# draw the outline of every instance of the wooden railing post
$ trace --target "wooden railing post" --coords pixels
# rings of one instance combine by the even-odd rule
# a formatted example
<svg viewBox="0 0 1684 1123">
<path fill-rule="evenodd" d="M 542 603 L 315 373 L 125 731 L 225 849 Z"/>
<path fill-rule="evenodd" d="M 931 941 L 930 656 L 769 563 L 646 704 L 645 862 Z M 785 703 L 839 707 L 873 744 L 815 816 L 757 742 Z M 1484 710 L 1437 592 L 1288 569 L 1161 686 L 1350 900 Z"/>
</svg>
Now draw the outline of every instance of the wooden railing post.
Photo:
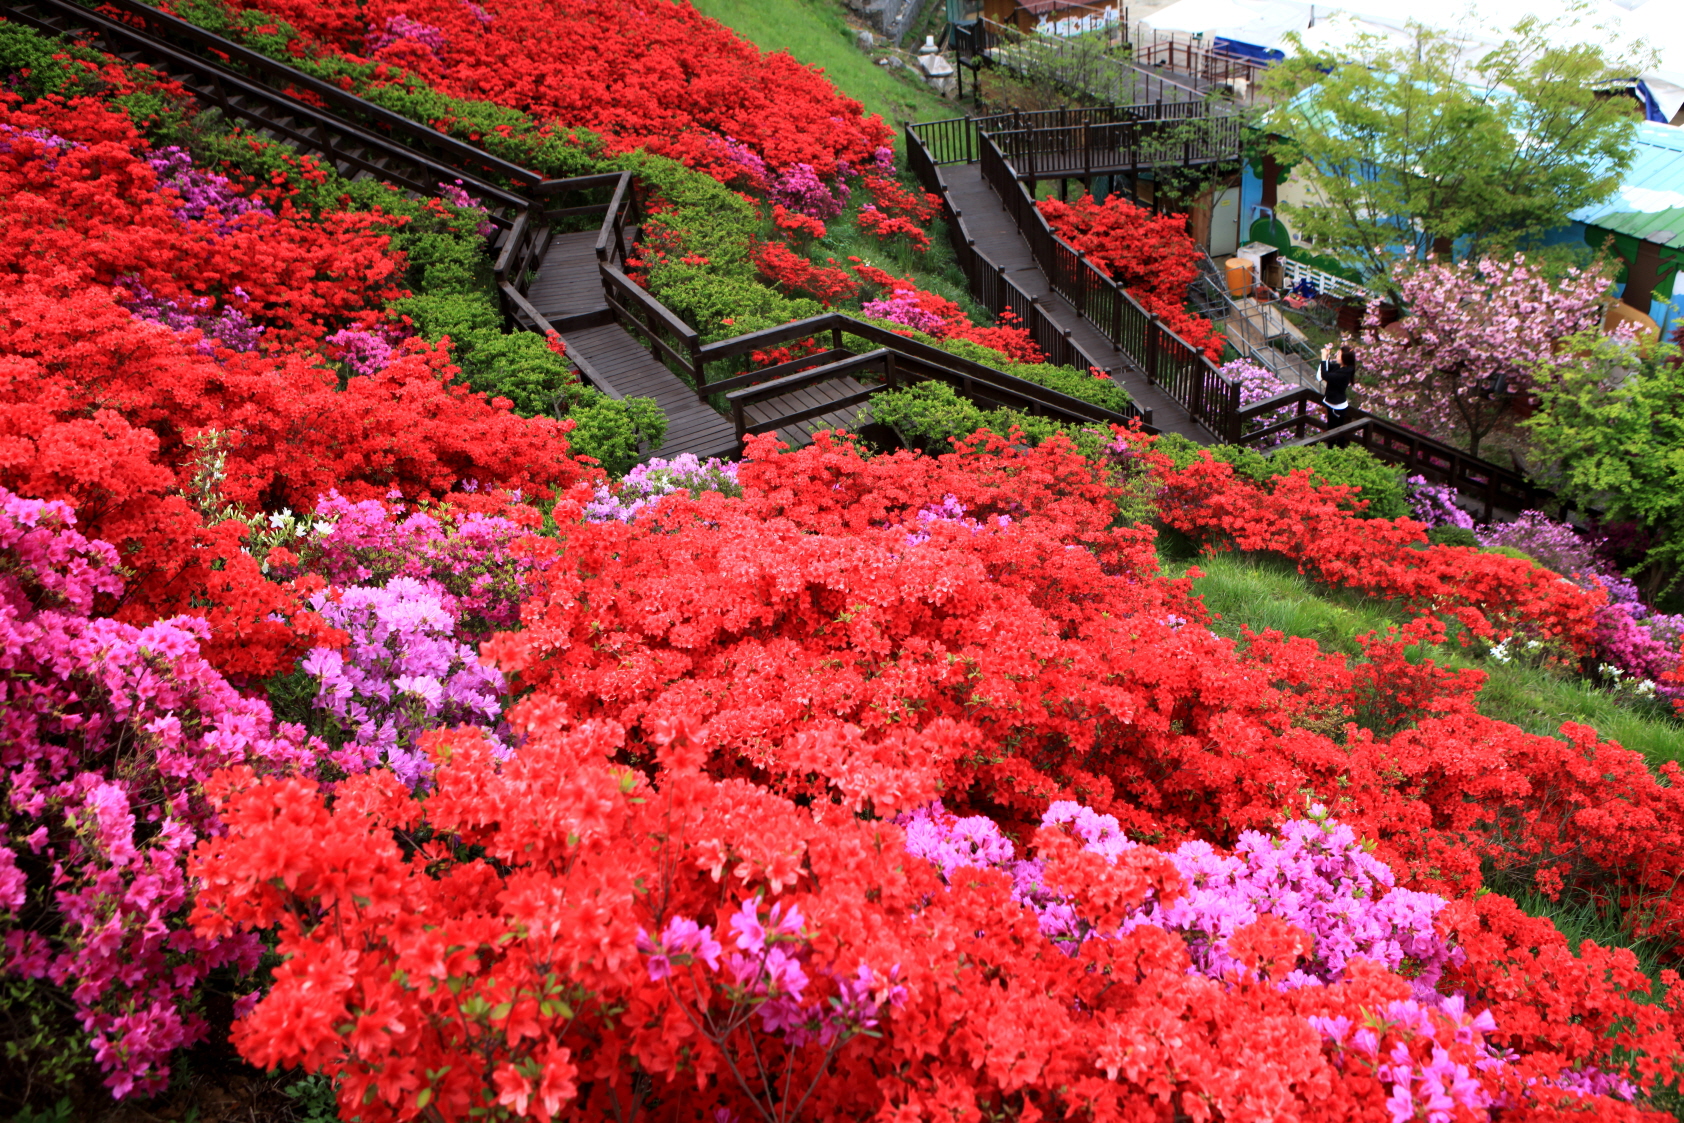
<svg viewBox="0 0 1684 1123">
<path fill-rule="evenodd" d="M 1159 380 L 1159 349 L 1157 336 L 1158 326 L 1158 315 L 1154 313 L 1149 315 L 1146 327 L 1144 345 L 1148 384 L 1157 385 Z"/>
</svg>

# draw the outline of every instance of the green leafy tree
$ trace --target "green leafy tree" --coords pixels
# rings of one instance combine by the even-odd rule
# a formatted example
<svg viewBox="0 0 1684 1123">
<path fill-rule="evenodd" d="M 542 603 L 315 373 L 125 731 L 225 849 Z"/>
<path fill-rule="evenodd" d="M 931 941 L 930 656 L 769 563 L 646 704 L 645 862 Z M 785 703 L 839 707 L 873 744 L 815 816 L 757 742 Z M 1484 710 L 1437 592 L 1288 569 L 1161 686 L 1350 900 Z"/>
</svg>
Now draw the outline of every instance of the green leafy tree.
<svg viewBox="0 0 1684 1123">
<path fill-rule="evenodd" d="M 1303 50 L 1268 72 L 1264 88 L 1277 102 L 1263 120 L 1276 158 L 1304 182 L 1311 204 L 1282 203 L 1282 213 L 1299 238 L 1362 275 L 1381 292 L 1394 290 L 1391 267 L 1400 254 L 1415 259 L 1470 237 L 1466 250 L 1471 256 L 1529 247 L 1546 231 L 1563 225 L 1569 212 L 1611 196 L 1634 157 L 1637 110 L 1634 100 L 1606 92 L 1640 69 L 1643 60 L 1611 57 L 1593 41 L 1555 46 L 1545 23 L 1530 17 L 1515 27 L 1509 40 L 1493 49 L 1474 49 L 1466 40 L 1414 23 L 1403 47 L 1371 35 L 1358 39 L 1342 56 Z"/>
<path fill-rule="evenodd" d="M 1641 345 L 1593 331 L 1569 338 L 1564 349 L 1578 358 L 1572 363 L 1539 365 L 1534 373 L 1540 410 L 1524 423 L 1541 454 L 1555 461 L 1550 482 L 1564 498 L 1581 508 L 1599 510 L 1609 521 L 1635 521 L 1652 536 L 1653 544 L 1634 575 L 1652 596 L 1676 582 L 1684 556 L 1684 369 L 1677 346 L 1664 343 Z"/>
</svg>

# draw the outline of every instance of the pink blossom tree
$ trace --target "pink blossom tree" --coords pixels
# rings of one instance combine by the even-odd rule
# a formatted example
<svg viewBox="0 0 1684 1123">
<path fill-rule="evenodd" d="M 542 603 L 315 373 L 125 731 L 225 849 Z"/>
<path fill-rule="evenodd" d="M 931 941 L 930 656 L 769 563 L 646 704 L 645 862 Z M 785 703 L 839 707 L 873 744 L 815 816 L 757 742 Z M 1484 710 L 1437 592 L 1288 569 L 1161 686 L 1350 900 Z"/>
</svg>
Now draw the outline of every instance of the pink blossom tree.
<svg viewBox="0 0 1684 1123">
<path fill-rule="evenodd" d="M 1396 280 L 1408 315 L 1382 330 L 1376 305 L 1370 307 L 1360 352 L 1361 363 L 1377 381 L 1372 399 L 1387 410 L 1423 424 L 1436 435 L 1459 440 L 1477 455 L 1481 441 L 1508 420 L 1515 400 L 1531 400 L 1536 365 L 1556 363 L 1555 342 L 1594 324 L 1606 299 L 1607 281 L 1600 273 L 1571 269 L 1557 282 L 1517 253 L 1511 261 L 1491 258 L 1413 268 L 1401 266 Z"/>
</svg>

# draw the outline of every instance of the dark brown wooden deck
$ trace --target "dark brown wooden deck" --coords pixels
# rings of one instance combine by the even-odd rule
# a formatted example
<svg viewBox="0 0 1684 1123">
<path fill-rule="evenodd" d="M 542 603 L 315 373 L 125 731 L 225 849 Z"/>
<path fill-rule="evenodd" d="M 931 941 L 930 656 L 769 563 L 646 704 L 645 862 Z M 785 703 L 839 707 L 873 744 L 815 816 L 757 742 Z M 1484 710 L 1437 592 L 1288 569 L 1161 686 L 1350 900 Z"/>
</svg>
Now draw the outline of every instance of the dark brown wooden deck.
<svg viewBox="0 0 1684 1123">
<path fill-rule="evenodd" d="M 580 356 L 595 374 L 599 389 L 615 397 L 646 397 L 655 400 L 667 417 L 668 427 L 660 448 L 645 448 L 646 457 L 672 458 L 688 452 L 700 458 L 737 456 L 740 447 L 733 421 L 700 399 L 693 389 L 615 321 L 604 291 L 594 251 L 597 232 L 556 236 L 545 255 L 538 276 L 529 288 L 529 299 L 560 332 L 570 355 Z M 806 410 L 860 391 L 863 387 L 851 379 L 840 379 L 755 403 L 746 411 L 751 424 Z M 793 448 L 810 443 L 814 431 L 853 425 L 857 406 L 791 425 L 777 435 Z"/>
<path fill-rule="evenodd" d="M 978 163 L 940 165 L 936 171 L 947 186 L 952 205 L 961 214 L 966 230 L 975 241 L 975 252 L 997 267 L 1039 304 L 1044 313 L 1091 356 L 1113 355 L 1112 376 L 1123 384 L 1139 408 L 1152 410 L 1153 423 L 1161 430 L 1174 432 L 1202 444 L 1210 443 L 1214 436 L 1189 416 L 1187 409 L 1154 384 L 1114 344 L 1061 297 L 1053 293 L 1045 275 L 1036 264 L 1031 249 L 993 188 L 984 180 Z"/>
</svg>

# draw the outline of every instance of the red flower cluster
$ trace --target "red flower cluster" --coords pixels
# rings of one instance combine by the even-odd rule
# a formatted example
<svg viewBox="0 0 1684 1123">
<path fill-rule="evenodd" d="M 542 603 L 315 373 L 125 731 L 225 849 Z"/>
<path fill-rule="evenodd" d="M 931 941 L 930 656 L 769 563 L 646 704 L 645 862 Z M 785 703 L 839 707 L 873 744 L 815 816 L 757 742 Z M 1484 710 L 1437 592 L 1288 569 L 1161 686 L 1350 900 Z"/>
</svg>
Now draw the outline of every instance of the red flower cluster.
<svg viewBox="0 0 1684 1123">
<path fill-rule="evenodd" d="M 241 547 L 249 529 L 226 504 L 254 513 L 286 506 L 305 511 L 328 489 L 361 499 L 397 488 L 409 494 L 443 494 L 463 478 L 527 489 L 574 482 L 582 470 L 568 457 L 563 424 L 522 419 L 457 384 L 447 351 L 413 342 L 382 370 L 338 385 L 339 375 L 296 347 L 338 326 L 377 319 L 404 262 L 389 250 L 377 216 L 248 213 L 227 224 L 179 218 L 180 196 L 160 188 L 141 141 L 121 115 L 90 101 L 35 103 L 25 111 L 11 95 L 0 95 L 0 124 L 10 129 L 0 167 L 0 487 L 74 505 L 87 534 L 114 544 L 133 574 L 119 618 L 139 624 L 184 612 L 207 617 L 215 628 L 206 655 L 224 671 L 261 676 L 285 669 L 310 630 L 295 589 L 269 581 Z M 235 351 L 129 311 L 137 287 L 177 307 L 210 302 L 262 331 L 255 350 Z"/>
<path fill-rule="evenodd" d="M 1089 194 L 1072 203 L 1050 198 L 1038 202 L 1039 209 L 1057 234 L 1081 252 L 1098 268 L 1131 293 L 1149 313 L 1159 316 L 1164 325 L 1214 361 L 1222 355 L 1223 341 L 1209 321 L 1191 314 L 1185 308 L 1187 286 L 1197 277 L 1198 247 L 1186 229 L 1186 215 L 1154 215 L 1114 194 L 1097 204 Z"/>
<path fill-rule="evenodd" d="M 1324 583 L 1402 602 L 1415 611 L 1439 615 L 1462 625 L 1466 635 L 1497 642 L 1518 634 L 1560 646 L 1577 658 L 1594 650 L 1597 608 L 1605 601 L 1604 593 L 1588 591 L 1529 561 L 1457 546 L 1426 546 L 1425 526 L 1412 520 L 1353 520 L 1350 509 L 1367 504 L 1356 497 L 1357 488 L 1314 486 L 1305 470 L 1258 485 L 1235 475 L 1232 466 L 1205 456 L 1185 469 L 1170 475 L 1160 501 L 1166 523 L 1216 548 L 1277 552 L 1298 563 L 1301 571 Z"/>
<path fill-rule="evenodd" d="M 750 254 L 762 277 L 770 283 L 781 287 L 792 295 L 809 297 L 828 307 L 837 302 L 853 298 L 858 292 L 858 285 L 846 269 L 836 266 L 833 258 L 829 267 L 817 265 L 782 243 L 770 242 L 755 245 Z"/>
<path fill-rule="evenodd" d="M 927 251 L 930 243 L 929 235 L 920 224 L 927 224 L 941 209 L 941 197 L 930 193 L 910 191 L 891 177 L 866 173 L 862 181 L 872 198 L 872 203 L 863 208 L 859 216 L 859 225 L 883 243 L 898 237 L 905 237 L 914 250 L 921 253 Z"/>
<path fill-rule="evenodd" d="M 877 287 L 879 296 L 863 305 L 862 314 L 898 323 L 940 339 L 965 339 L 989 348 L 1015 363 L 1040 363 L 1046 361 L 1027 329 L 1014 326 L 1016 316 L 1008 309 L 1002 310 L 995 326 L 981 327 L 973 324 L 957 304 L 937 294 L 920 289 L 911 278 L 895 278 L 886 271 L 851 258 L 855 274 L 865 283 Z"/>
<path fill-rule="evenodd" d="M 235 1030 L 240 1049 L 258 1065 L 300 1064 L 336 1077 L 343 1103 L 370 1119 L 461 1118 L 500 1107 L 537 1118 L 615 1119 L 653 1101 L 657 1117 L 916 1118 L 1007 1113 L 1114 1120 L 1161 1117 L 1383 1119 L 1440 1095 L 1466 1119 L 1501 1101 L 1516 1119 L 1647 1117 L 1604 1095 L 1627 1072 L 1645 1087 L 1669 1078 L 1681 1020 L 1670 1001 L 1650 1002 L 1630 952 L 1567 948 L 1558 933 L 1477 889 L 1481 857 L 1600 867 L 1626 885 L 1655 887 L 1679 847 L 1679 800 L 1632 755 L 1569 726 L 1568 741 L 1529 736 L 1472 710 L 1478 679 L 1407 661 L 1401 636 L 1357 666 L 1273 634 L 1240 649 L 1208 632 L 1187 584 L 1157 575 L 1149 529 L 1112 526 L 1127 482 L 1056 440 L 1023 453 L 998 442 L 940 457 L 862 455 L 825 437 L 795 454 L 757 437 L 739 474 L 743 497 L 673 495 L 632 521 L 566 526 L 521 628 L 485 647 L 524 697 L 509 715 L 525 741 L 504 761 L 476 730 L 431 736 L 437 789 L 423 801 L 376 772 L 324 796 L 312 785 L 229 773 L 220 790 L 228 832 L 198 849 L 200 934 L 272 929 L 282 958 L 274 988 Z M 1048 938 L 997 868 L 938 869 L 908 854 L 894 815 L 939 796 L 955 815 L 984 814 L 1044 863 L 1044 884 L 1095 926 L 1183 890 L 1150 849 L 1110 865 L 1039 826 L 1050 799 L 1075 799 L 1116 817 L 1135 836 L 1231 845 L 1243 828 L 1269 828 L 1309 792 L 1359 829 L 1409 884 L 1455 893 L 1438 930 L 1459 949 L 1446 985 L 1462 997 L 1428 1002 L 1408 976 L 1358 959 L 1331 985 L 1278 986 L 1310 950 L 1303 931 L 1266 917 L 1228 944 L 1243 966 L 1219 979 L 1192 973 L 1182 937 L 1151 926 L 1065 948 Z"/>
<path fill-rule="evenodd" d="M 838 160 L 862 167 L 893 140 L 889 126 L 837 91 L 821 73 L 782 53 L 766 54 L 690 6 L 658 0 L 580 0 L 560 8 L 535 0 L 510 0 L 488 9 L 460 0 L 239 0 L 231 6 L 280 16 L 330 50 L 375 58 L 414 71 L 440 92 L 520 109 L 540 121 L 591 128 L 605 135 L 611 152 L 642 148 L 678 159 L 727 183 L 745 171 L 719 141 L 727 137 L 747 144 L 776 170 L 807 163 L 823 176 L 835 175 Z"/>
</svg>

